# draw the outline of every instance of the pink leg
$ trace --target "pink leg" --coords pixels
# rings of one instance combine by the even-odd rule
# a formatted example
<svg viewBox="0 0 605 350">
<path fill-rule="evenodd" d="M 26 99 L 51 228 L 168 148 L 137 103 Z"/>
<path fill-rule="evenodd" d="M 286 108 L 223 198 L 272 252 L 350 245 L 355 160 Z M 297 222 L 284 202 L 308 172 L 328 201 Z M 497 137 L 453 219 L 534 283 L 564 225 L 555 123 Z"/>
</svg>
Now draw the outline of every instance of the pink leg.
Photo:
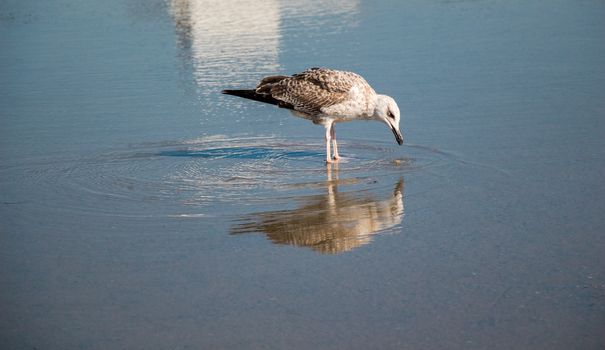
<svg viewBox="0 0 605 350">
<path fill-rule="evenodd" d="M 326 132 L 325 136 L 326 146 L 326 163 L 332 163 L 331 154 L 330 144 L 331 138 L 331 133 L 330 131 L 332 127 L 332 125 L 328 125 L 330 126 L 326 126 Z"/>
<path fill-rule="evenodd" d="M 330 129 L 330 134 L 333 144 L 333 150 L 334 156 L 333 154 L 333 159 L 336 160 L 340 159 L 340 157 L 338 153 L 337 143 L 335 133 L 335 123 L 333 123 Z"/>
</svg>

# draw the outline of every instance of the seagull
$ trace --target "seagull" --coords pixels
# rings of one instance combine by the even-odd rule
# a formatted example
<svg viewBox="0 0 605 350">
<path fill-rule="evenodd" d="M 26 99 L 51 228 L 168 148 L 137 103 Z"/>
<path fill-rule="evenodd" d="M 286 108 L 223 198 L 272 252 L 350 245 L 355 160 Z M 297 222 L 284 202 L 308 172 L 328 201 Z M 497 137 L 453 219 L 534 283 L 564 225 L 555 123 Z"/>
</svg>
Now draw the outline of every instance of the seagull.
<svg viewBox="0 0 605 350">
<path fill-rule="evenodd" d="M 331 163 L 341 158 L 338 152 L 334 125 L 339 122 L 358 120 L 374 120 L 384 122 L 392 131 L 398 144 L 403 145 L 403 136 L 399 128 L 400 112 L 395 100 L 387 95 L 377 94 L 364 78 L 356 73 L 325 68 L 310 68 L 300 73 L 289 76 L 278 75 L 263 78 L 255 89 L 233 90 L 223 90 L 222 93 L 271 104 L 288 109 L 295 115 L 325 127 L 326 157 L 326 163 Z M 333 155 L 331 156 L 330 142 L 333 146 Z"/>
</svg>

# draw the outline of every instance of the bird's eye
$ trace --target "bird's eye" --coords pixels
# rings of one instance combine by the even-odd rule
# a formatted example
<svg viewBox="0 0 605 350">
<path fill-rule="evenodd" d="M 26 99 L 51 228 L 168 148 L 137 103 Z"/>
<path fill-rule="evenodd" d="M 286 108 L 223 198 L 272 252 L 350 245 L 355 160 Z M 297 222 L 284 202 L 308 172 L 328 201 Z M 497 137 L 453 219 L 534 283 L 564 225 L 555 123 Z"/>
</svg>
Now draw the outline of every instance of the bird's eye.
<svg viewBox="0 0 605 350">
<path fill-rule="evenodd" d="M 392 111 L 388 111 L 387 114 L 388 117 L 394 119 L 394 115 L 390 112 Z"/>
</svg>

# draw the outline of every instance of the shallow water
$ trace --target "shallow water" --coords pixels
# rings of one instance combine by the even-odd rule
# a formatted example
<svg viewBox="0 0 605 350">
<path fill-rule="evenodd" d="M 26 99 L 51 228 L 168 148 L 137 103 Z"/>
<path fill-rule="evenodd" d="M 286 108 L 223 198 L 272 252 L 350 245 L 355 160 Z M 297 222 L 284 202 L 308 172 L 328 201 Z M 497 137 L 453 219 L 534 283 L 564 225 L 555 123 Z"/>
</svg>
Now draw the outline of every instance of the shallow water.
<svg viewBox="0 0 605 350">
<path fill-rule="evenodd" d="M 605 65 L 605 6 L 599 1 L 418 1 L 377 3 L 362 1 L 153 1 L 131 0 L 123 2 L 9 1 L 0 5 L 0 326 L 0 347 L 9 349 L 256 348 L 601 349 L 605 344 L 605 234 Z M 323 129 L 274 107 L 219 94 L 221 89 L 251 87 L 265 74 L 292 74 L 313 65 L 358 71 L 380 92 L 393 96 L 399 104 L 406 143 L 399 148 L 389 130 L 379 123 L 359 122 L 338 125 L 339 149 L 344 158 L 337 164 L 324 166 Z"/>
</svg>

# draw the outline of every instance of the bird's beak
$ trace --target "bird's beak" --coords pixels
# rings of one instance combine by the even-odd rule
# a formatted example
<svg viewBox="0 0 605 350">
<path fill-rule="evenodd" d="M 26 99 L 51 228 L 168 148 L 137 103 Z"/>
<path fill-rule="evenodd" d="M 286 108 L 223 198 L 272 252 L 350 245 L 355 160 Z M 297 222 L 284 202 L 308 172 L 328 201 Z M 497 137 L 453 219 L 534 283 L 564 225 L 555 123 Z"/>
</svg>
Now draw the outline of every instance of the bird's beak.
<svg viewBox="0 0 605 350">
<path fill-rule="evenodd" d="M 398 144 L 401 145 L 403 144 L 403 136 L 399 129 L 391 125 L 388 126 L 390 126 L 393 133 Z"/>
</svg>

